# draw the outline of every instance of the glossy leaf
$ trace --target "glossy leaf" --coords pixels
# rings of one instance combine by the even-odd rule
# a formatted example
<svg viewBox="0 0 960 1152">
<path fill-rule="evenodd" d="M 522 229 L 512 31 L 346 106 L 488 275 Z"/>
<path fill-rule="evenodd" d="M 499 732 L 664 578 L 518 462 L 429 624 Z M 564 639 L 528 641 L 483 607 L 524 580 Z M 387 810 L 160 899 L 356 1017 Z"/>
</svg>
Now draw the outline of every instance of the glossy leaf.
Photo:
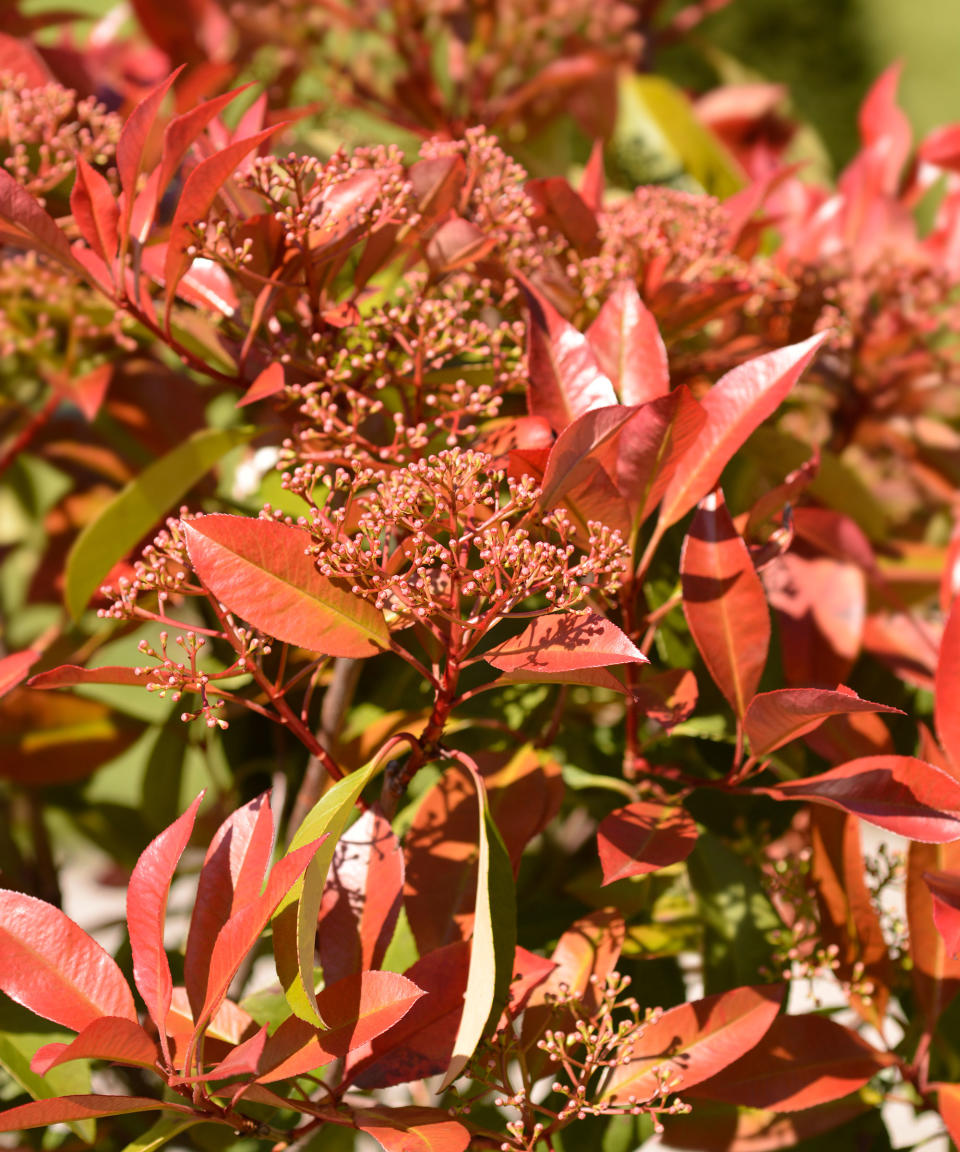
<svg viewBox="0 0 960 1152">
<path fill-rule="evenodd" d="M 461 1074 L 483 1036 L 492 1016 L 494 1024 L 508 997 L 516 939 L 516 911 L 513 879 L 509 858 L 495 823 L 491 820 L 483 779 L 471 763 L 469 770 L 477 791 L 479 802 L 477 886 L 469 969 L 463 1009 L 450 1063 L 438 1091 L 444 1091 Z"/>
<path fill-rule="evenodd" d="M 116 256 L 119 245 L 119 207 L 106 178 L 89 165 L 82 156 L 77 156 L 77 173 L 70 199 L 71 207 L 76 224 L 87 244 L 106 264 L 110 264 Z"/>
<path fill-rule="evenodd" d="M 0 1132 L 15 1132 L 22 1129 L 45 1127 L 59 1123 L 156 1110 L 171 1111 L 191 1116 L 197 1115 L 193 1110 L 182 1105 L 159 1100 L 133 1096 L 90 1095 L 69 1095 L 53 1099 L 35 1101 L 0 1113 Z M 204 1119 L 217 1120 L 214 1115 L 204 1115 Z"/>
<path fill-rule="evenodd" d="M 706 421 L 693 446 L 678 466 L 663 497 L 658 525 L 660 531 L 676 522 L 700 501 L 716 484 L 725 466 L 754 430 L 777 409 L 796 381 L 812 360 L 826 338 L 826 334 L 819 334 L 806 341 L 764 355 L 736 367 L 719 380 L 700 401 L 706 413 Z"/>
<path fill-rule="evenodd" d="M 380 968 L 395 928 L 402 903 L 404 878 L 404 859 L 400 844 L 389 823 L 378 808 L 370 808 L 340 838 L 332 861 L 320 911 L 319 952 L 325 980 L 328 984 L 357 972 Z"/>
<path fill-rule="evenodd" d="M 31 896 L 9 890 L 0 890 L 0 989 L 14 1000 L 40 1016 L 78 1032 L 104 1015 L 120 1017 L 136 1023 L 137 1016 L 132 993 L 113 958 L 60 910 Z"/>
<path fill-rule="evenodd" d="M 37 1051 L 31 1063 L 31 1070 L 43 1076 L 52 1068 L 67 1062 L 82 1059 L 106 1060 L 115 1063 L 153 1068 L 159 1056 L 156 1044 L 141 1026 L 127 1017 L 103 1016 L 89 1023 L 71 1043 L 50 1043 Z"/>
<path fill-rule="evenodd" d="M 230 449 L 249 440 L 253 432 L 243 429 L 209 429 L 199 430 L 164 456 L 150 464 L 121 490 L 82 531 L 71 548 L 66 565 L 65 600 L 71 615 L 77 619 L 114 564 L 131 550 Z"/>
<path fill-rule="evenodd" d="M 812 1107 L 839 1099 L 859 1089 L 872 1077 L 895 1061 L 895 1056 L 877 1050 L 851 1030 L 824 1016 L 805 1014 L 779 1016 L 751 1050 L 717 1075 L 696 1085 L 690 1095 L 779 1112 L 788 1112 Z"/>
<path fill-rule="evenodd" d="M 956 707 L 960 695 L 960 597 L 953 601 L 942 635 L 936 668 L 934 714 L 937 733 L 941 744 L 956 772 L 960 774 L 960 708 Z"/>
<path fill-rule="evenodd" d="M 389 646 L 389 635 L 381 611 L 318 573 L 311 557 L 305 553 L 313 541 L 305 530 L 272 521 L 217 514 L 182 523 L 191 563 L 204 586 L 228 609 L 262 631 L 282 641 L 332 656 L 363 657 Z"/>
<path fill-rule="evenodd" d="M 762 757 L 818 727 L 828 717 L 843 714 L 881 712 L 902 714 L 900 709 L 862 699 L 851 690 L 841 685 L 835 690 L 809 688 L 776 690 L 755 696 L 748 707 L 745 717 L 745 730 L 754 755 Z"/>
<path fill-rule="evenodd" d="M 817 776 L 785 783 L 772 788 L 758 789 L 778 800 L 806 800 L 842 809 L 887 830 L 914 840 L 937 843 L 960 840 L 960 782 L 933 765 L 913 757 L 889 755 L 860 758 Z"/>
<path fill-rule="evenodd" d="M 671 1072 L 680 1092 L 716 1074 L 755 1047 L 770 1027 L 778 1012 L 784 993 L 782 984 L 760 987 L 743 987 L 678 1006 L 667 1011 L 634 1042 L 630 1061 L 615 1068 L 601 1093 L 601 1099 L 621 1102 L 634 1098 L 641 1103 L 654 1097 L 659 1089 L 658 1069 Z"/>
<path fill-rule="evenodd" d="M 336 783 L 309 812 L 294 835 L 287 854 L 323 837 L 327 838 L 302 877 L 294 883 L 280 904 L 274 917 L 273 940 L 278 975 L 292 1010 L 310 1024 L 323 1026 L 325 1022 L 319 1012 L 314 984 L 314 959 L 316 928 L 326 880 L 337 844 L 350 821 L 356 802 L 364 788 L 380 769 L 381 761 L 375 756 L 368 764 Z"/>
<path fill-rule="evenodd" d="M 647 659 L 616 625 L 593 611 L 588 610 L 581 613 L 550 613 L 537 617 L 517 636 L 501 643 L 484 654 L 484 659 L 494 667 L 505 672 L 543 673 L 547 674 L 632 663 L 646 663 Z"/>
<path fill-rule="evenodd" d="M 766 662 L 771 630 L 767 601 L 746 545 L 735 529 L 720 490 L 704 498 L 691 525 L 681 552 L 680 565 L 684 612 L 693 638 L 714 680 L 741 720 L 755 694 Z"/>
<path fill-rule="evenodd" d="M 946 948 L 947 955 L 954 960 L 960 958 L 960 872 L 931 871 L 923 873 L 923 879 L 932 896 L 934 922 Z"/>
<path fill-rule="evenodd" d="M 472 1142 L 469 1130 L 442 1110 L 409 1106 L 391 1108 L 375 1107 L 354 1112 L 356 1128 L 374 1138 L 386 1152 L 466 1152 Z"/>
<path fill-rule="evenodd" d="M 167 1057 L 166 1022 L 172 999 L 173 985 L 168 958 L 164 949 L 164 929 L 169 891 L 178 862 L 189 841 L 201 800 L 202 793 L 179 818 L 150 843 L 141 855 L 131 875 L 127 893 L 127 918 L 133 961 L 134 980 L 150 1015 L 159 1030 L 161 1046 Z"/>
<path fill-rule="evenodd" d="M 194 1019 L 199 1019 L 211 973 L 211 955 L 216 945 L 218 936 L 233 914 L 259 897 L 273 848 L 274 824 L 268 794 L 263 793 L 232 813 L 220 826 L 209 845 L 201 871 L 187 939 L 184 961 L 184 981 Z"/>
<path fill-rule="evenodd" d="M 286 125 L 282 123 L 267 128 L 245 139 L 234 142 L 200 162 L 188 175 L 179 198 L 170 231 L 164 266 L 166 313 L 167 322 L 179 282 L 193 262 L 188 250 L 195 240 L 190 229 L 197 223 L 205 220 L 224 184 L 240 164 L 252 151 Z"/>
<path fill-rule="evenodd" d="M 643 302 L 633 281 L 619 281 L 586 333 L 600 368 L 612 382 L 622 405 L 639 405 L 665 395 L 670 390 L 667 353 L 655 318 Z"/>
<path fill-rule="evenodd" d="M 648 873 L 686 859 L 698 838 L 695 822 L 683 808 L 641 800 L 609 813 L 599 825 L 597 836 L 604 885 L 629 876 Z"/>
<path fill-rule="evenodd" d="M 528 288 L 529 323 L 528 328 L 529 367 L 528 406 L 530 415 L 544 417 L 555 432 L 560 433 L 574 420 L 588 411 L 618 404 L 612 382 L 600 369 L 596 356 L 587 338 L 562 317 L 548 301 Z"/>
</svg>

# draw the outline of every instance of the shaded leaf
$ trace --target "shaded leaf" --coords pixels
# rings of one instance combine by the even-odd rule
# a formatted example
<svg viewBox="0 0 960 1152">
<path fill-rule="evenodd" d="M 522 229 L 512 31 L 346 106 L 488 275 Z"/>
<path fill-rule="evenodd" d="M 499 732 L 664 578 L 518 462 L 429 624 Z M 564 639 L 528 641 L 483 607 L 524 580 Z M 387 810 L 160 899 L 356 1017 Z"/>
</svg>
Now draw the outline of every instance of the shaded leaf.
<svg viewBox="0 0 960 1152">
<path fill-rule="evenodd" d="M 245 429 L 209 429 L 200 430 L 158 460 L 154 461 L 124 487 L 82 531 L 72 546 L 66 563 L 65 600 L 72 617 L 78 617 L 115 563 L 126 555 L 230 449 L 249 440 L 253 432 Z"/>
<path fill-rule="evenodd" d="M 361 657 L 373 654 L 390 643 L 382 612 L 364 600 L 321 576 L 307 552 L 313 540 L 305 530 L 273 521 L 217 514 L 182 523 L 191 563 L 204 586 L 231 611 L 260 630 L 280 640 L 331 656 Z"/>
<path fill-rule="evenodd" d="M 71 271 L 83 273 L 82 267 L 74 257 L 67 239 L 53 218 L 49 215 L 32 194 L 25 189 L 4 169 L 0 169 L 0 240 L 29 250 L 36 249 Z"/>
<path fill-rule="evenodd" d="M 40 1016 L 78 1032 L 102 1016 L 117 1016 L 137 1023 L 137 1014 L 130 988 L 113 958 L 60 910 L 31 896 L 9 890 L 0 891 L 0 987 L 9 997 Z"/>
<path fill-rule="evenodd" d="M 630 804 L 611 813 L 600 823 L 597 834 L 599 852 L 605 884 L 630 876 L 648 873 L 686 859 L 692 850 L 698 835 L 694 821 L 683 808 L 642 801 Z"/>
<path fill-rule="evenodd" d="M 554 508 L 568 491 L 591 475 L 596 466 L 595 453 L 617 435 L 639 409 L 623 405 L 614 405 L 593 409 L 573 420 L 558 436 L 550 451 L 541 484 L 540 506 L 548 510 Z"/>
<path fill-rule="evenodd" d="M 655 318 L 643 302 L 633 280 L 619 281 L 585 334 L 600 368 L 612 382 L 622 405 L 639 405 L 666 395 L 670 390 L 667 353 Z"/>
<path fill-rule="evenodd" d="M 881 755 L 860 758 L 817 776 L 785 783 L 772 788 L 756 789 L 778 800 L 807 800 L 848 811 L 882 828 L 911 839 L 935 843 L 949 842 L 960 839 L 960 783 L 942 770 L 924 761 L 909 756 Z"/>
<path fill-rule="evenodd" d="M 744 720 L 746 733 L 754 756 L 763 757 L 793 740 L 813 730 L 830 716 L 852 713 L 884 712 L 902 714 L 900 709 L 861 699 L 854 691 L 841 685 L 835 691 L 814 688 L 780 689 L 755 696 L 748 707 Z"/>
<path fill-rule="evenodd" d="M 5 1132 L 47 1126 L 58 1123 L 155 1110 L 172 1111 L 191 1116 L 197 1115 L 193 1110 L 182 1105 L 143 1097 L 90 1094 L 86 1095 L 70 1095 L 54 1099 L 35 1101 L 0 1113 L 0 1131 Z M 218 1121 L 216 1115 L 204 1113 L 202 1118 L 211 1121 Z"/>
<path fill-rule="evenodd" d="M 537 617 L 519 635 L 501 643 L 482 655 L 493 667 L 505 672 L 554 673 L 630 663 L 647 663 L 647 659 L 615 624 L 589 609 L 581 613 L 550 613 Z"/>
<path fill-rule="evenodd" d="M 630 1061 L 615 1068 L 601 1093 L 601 1099 L 622 1102 L 635 1098 L 638 1104 L 651 1099 L 659 1092 L 658 1069 L 671 1073 L 681 1092 L 716 1074 L 755 1047 L 774 1021 L 784 995 L 783 984 L 761 987 L 741 987 L 670 1009 L 634 1041 Z"/>
<path fill-rule="evenodd" d="M 755 693 L 766 661 L 771 631 L 768 607 L 762 584 L 754 568 L 747 546 L 737 532 L 728 511 L 721 490 L 717 490 L 703 499 L 684 542 L 680 560 L 683 608 L 692 636 L 714 680 L 741 720 Z"/>
<path fill-rule="evenodd" d="M 954 960 L 960 958 L 960 872 L 929 871 L 923 873 L 923 879 L 932 897 L 933 903 L 933 919 L 939 933 L 943 940 L 948 956 Z"/>
<path fill-rule="evenodd" d="M 879 1051 L 851 1030 L 826 1017 L 812 1014 L 778 1016 L 751 1050 L 718 1074 L 696 1085 L 690 1095 L 779 1112 L 799 1110 L 830 1102 L 856 1091 L 873 1076 L 896 1060 L 892 1054 Z"/>
<path fill-rule="evenodd" d="M 942 1012 L 960 989 L 960 959 L 954 959 L 947 952 L 943 938 L 937 929 L 933 914 L 933 897 L 923 877 L 926 873 L 943 871 L 960 872 L 960 842 L 949 844 L 924 844 L 910 843 L 907 858 L 906 893 L 906 907 L 909 932 L 909 951 L 912 962 L 911 980 L 916 1000 L 928 1028 L 934 1028 Z"/>
</svg>

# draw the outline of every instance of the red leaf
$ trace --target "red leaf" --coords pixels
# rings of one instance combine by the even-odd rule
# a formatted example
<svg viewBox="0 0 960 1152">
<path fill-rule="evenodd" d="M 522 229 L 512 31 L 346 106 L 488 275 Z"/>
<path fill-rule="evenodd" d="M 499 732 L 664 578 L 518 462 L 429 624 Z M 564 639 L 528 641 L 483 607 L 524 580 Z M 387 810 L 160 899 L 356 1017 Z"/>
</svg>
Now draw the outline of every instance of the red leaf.
<svg viewBox="0 0 960 1152">
<path fill-rule="evenodd" d="M 587 338 L 562 317 L 547 300 L 527 287 L 529 313 L 528 336 L 529 359 L 528 406 L 530 415 L 544 417 L 556 433 L 560 433 L 575 419 L 590 410 L 615 405 L 617 400 L 612 383 L 602 372 Z"/>
<path fill-rule="evenodd" d="M 910 944 L 909 951 L 913 963 L 911 977 L 915 997 L 928 1029 L 933 1030 L 940 1016 L 960 987 L 960 958 L 951 958 L 947 952 L 944 941 L 935 924 L 933 897 L 923 878 L 926 873 L 945 871 L 960 872 L 960 842 L 940 845 L 910 843 L 907 860 L 906 905 Z"/>
<path fill-rule="evenodd" d="M 30 42 L 5 33 L 0 33 L 0 71 L 12 76 L 22 77 L 27 87 L 31 89 L 42 88 L 56 80 L 40 54 Z M 8 28 L 20 35 L 26 34 L 28 28 L 25 19 L 11 12 L 5 14 L 9 19 Z M 58 19 L 54 13 L 54 20 Z"/>
<path fill-rule="evenodd" d="M 815 356 L 828 334 L 822 333 L 799 344 L 789 346 L 746 362 L 724 375 L 700 401 L 707 415 L 705 424 L 694 445 L 677 469 L 664 495 L 658 526 L 661 531 L 681 518 L 715 486 L 723 469 L 750 434 L 777 409 L 796 381 Z"/>
<path fill-rule="evenodd" d="M 51 371 L 48 378 L 53 391 L 63 399 L 77 406 L 89 422 L 93 422 L 101 408 L 114 375 L 115 363 L 111 361 L 104 361 L 85 373 L 79 374 L 59 370 Z"/>
<path fill-rule="evenodd" d="M 187 250 L 194 241 L 190 231 L 191 226 L 205 220 L 223 185 L 247 155 L 284 126 L 286 122 L 274 125 L 243 140 L 234 142 L 219 152 L 201 162 L 191 171 L 184 184 L 171 226 L 164 267 L 165 293 L 165 312 L 168 319 L 178 284 L 193 260 Z"/>
<path fill-rule="evenodd" d="M 836 691 L 814 688 L 780 689 L 755 696 L 748 707 L 745 717 L 745 729 L 753 754 L 762 758 L 787 743 L 813 730 L 828 717 L 850 713 L 888 712 L 902 714 L 899 709 L 861 699 L 852 690 L 840 685 Z"/>
<path fill-rule="evenodd" d="M 273 845 L 274 827 L 268 794 L 264 793 L 231 814 L 221 825 L 211 841 L 201 871 L 187 939 L 184 962 L 184 981 L 194 1019 L 199 1019 L 210 976 L 211 956 L 219 934 L 234 913 L 258 897 L 268 868 Z"/>
<path fill-rule="evenodd" d="M 320 575 L 306 552 L 313 540 L 305 530 L 270 521 L 222 514 L 182 523 L 190 559 L 200 580 L 226 607 L 262 631 L 282 641 L 332 656 L 363 657 L 388 646 L 389 635 L 381 613 L 368 603 Z"/>
<path fill-rule="evenodd" d="M 960 124 L 951 124 L 938 127 L 928 134 L 919 146 L 918 157 L 922 161 L 953 172 L 960 172 Z"/>
<path fill-rule="evenodd" d="M 215 1115 L 196 1113 L 190 1108 L 177 1104 L 142 1097 L 87 1094 L 83 1095 L 69 1095 L 58 1098 L 34 1101 L 12 1109 L 0 1114 L 0 1132 L 14 1132 L 24 1129 L 49 1126 L 58 1123 L 155 1110 L 171 1111 L 205 1120 L 217 1120 Z"/>
<path fill-rule="evenodd" d="M 7 171 L 0 169 L 0 239 L 18 246 L 37 250 L 74 272 L 79 271 L 83 274 L 83 268 L 76 260 L 65 236 L 53 218 L 41 206 L 34 196 L 14 180 Z"/>
<path fill-rule="evenodd" d="M 603 157 L 603 141 L 599 139 L 595 141 L 581 179 L 580 195 L 589 208 L 595 212 L 600 212 L 602 208 L 605 181 Z"/>
<path fill-rule="evenodd" d="M 667 353 L 654 316 L 644 304 L 632 279 L 619 282 L 588 329 L 586 335 L 600 368 L 612 382 L 623 405 L 639 405 L 666 395 L 670 389 Z"/>
<path fill-rule="evenodd" d="M 635 1040 L 630 1061 L 616 1067 L 602 1091 L 601 1099 L 643 1103 L 658 1094 L 660 1081 L 658 1069 L 672 1074 L 680 1092 L 716 1074 L 754 1048 L 773 1023 L 784 995 L 783 984 L 761 987 L 741 987 L 670 1009 Z"/>
<path fill-rule="evenodd" d="M 119 246 L 119 207 L 107 180 L 78 155 L 77 160 L 77 174 L 70 198 L 71 209 L 79 231 L 91 249 L 108 265 L 114 260 Z"/>
<path fill-rule="evenodd" d="M 153 1068 L 159 1055 L 156 1043 L 139 1024 L 127 1018 L 111 1016 L 105 1016 L 91 1021 L 71 1043 L 51 1043 L 40 1048 L 31 1059 L 31 1070 L 42 1077 L 53 1067 L 78 1059 L 98 1059 L 123 1064 Z"/>
<path fill-rule="evenodd" d="M 435 230 L 426 247 L 425 254 L 433 275 L 442 276 L 483 259 L 497 246 L 496 238 L 484 232 L 473 223 L 452 213 L 450 218 Z"/>
<path fill-rule="evenodd" d="M 949 842 L 960 839 L 960 783 L 942 770 L 924 761 L 908 756 L 880 755 L 856 759 L 820 775 L 758 790 L 778 800 L 808 801 L 842 809 L 887 830 L 914 840 L 935 843 Z"/>
<path fill-rule="evenodd" d="M 589 477 L 596 467 L 598 451 L 622 431 L 623 427 L 640 409 L 619 405 L 613 405 L 588 411 L 567 426 L 552 445 L 541 483 L 540 505 L 547 510 L 555 507 L 567 492 Z"/>
<path fill-rule="evenodd" d="M 354 1111 L 354 1122 L 357 1128 L 371 1136 L 388 1152 L 464 1152 L 470 1146 L 471 1138 L 469 1130 L 442 1110 L 409 1106 L 386 1108 L 372 1108 Z"/>
<path fill-rule="evenodd" d="M 165 1027 L 172 996 L 172 979 L 163 941 L 167 899 L 173 876 L 180 858 L 189 841 L 199 805 L 203 797 L 202 792 L 193 802 L 188 810 L 151 842 L 140 857 L 132 873 L 127 892 L 127 917 L 132 954 L 134 979 L 150 1015 L 158 1029 L 164 1056 L 168 1057 Z"/>
<path fill-rule="evenodd" d="M 340 839 L 332 862 L 321 907 L 319 929 L 319 951 L 325 982 L 330 983 L 351 974 L 380 967 L 394 931 L 402 902 L 404 879 L 403 853 L 389 822 L 377 808 L 371 808 L 360 817 Z"/>
<path fill-rule="evenodd" d="M 125 241 L 129 232 L 139 177 L 143 167 L 144 155 L 151 131 L 164 98 L 185 65 L 181 65 L 146 95 L 135 107 L 125 123 L 118 140 L 116 156 L 117 166 L 124 195 L 120 232 Z"/>
<path fill-rule="evenodd" d="M 882 73 L 873 84 L 860 108 L 858 120 L 864 148 L 868 149 L 882 141 L 884 177 L 884 192 L 890 196 L 897 196 L 902 169 L 909 158 L 912 142 L 912 131 L 909 119 L 895 101 L 902 68 L 902 62 L 896 62 Z"/>
<path fill-rule="evenodd" d="M 90 668 L 72 665 L 61 665 L 55 668 L 37 674 L 28 680 L 27 686 L 34 689 L 45 690 L 73 687 L 86 684 L 109 684 L 141 687 L 151 682 L 151 674 L 158 682 L 162 669 L 155 667 L 142 669 L 138 676 L 136 669 L 125 666 L 105 666 Z"/>
<path fill-rule="evenodd" d="M 28 649 L 7 656 L 0 659 L 0 698 L 22 682 L 26 677 L 30 669 L 40 658 L 43 653 L 32 649 Z"/>
<path fill-rule="evenodd" d="M 694 640 L 714 680 L 741 720 L 759 684 L 767 656 L 771 631 L 768 607 L 762 584 L 754 568 L 747 546 L 737 532 L 724 502 L 722 492 L 718 490 L 704 498 L 692 523 L 681 552 L 680 564 L 684 612 Z"/>
<path fill-rule="evenodd" d="M 938 1101 L 940 1112 L 948 1133 L 955 1144 L 960 1148 L 960 1085 L 952 1084 L 938 1084 Z"/>
<path fill-rule="evenodd" d="M 494 667 L 504 672 L 553 673 L 631 663 L 647 663 L 647 659 L 615 624 L 592 611 L 580 613 L 550 613 L 536 618 L 517 636 L 498 645 L 484 654 L 483 658 Z"/>
<path fill-rule="evenodd" d="M 580 918 L 560 937 L 551 958 L 556 966 L 544 982 L 534 989 L 528 1002 L 528 1008 L 547 1004 L 550 998 L 566 988 L 573 996 L 583 1002 L 588 1011 L 594 1011 L 599 1005 L 598 988 L 602 988 L 607 977 L 617 964 L 624 940 L 625 930 L 624 921 L 620 913 L 612 909 L 603 909 Z M 523 1036 L 529 1035 L 525 1020 Z"/>
<path fill-rule="evenodd" d="M 516 946 L 513 977 L 510 987 L 509 1003 L 501 1020 L 500 1028 L 504 1027 L 507 1020 L 516 1018 L 525 1008 L 535 989 L 545 982 L 557 967 L 557 962 L 530 952 L 521 946 Z"/>
<path fill-rule="evenodd" d="M 576 252 L 583 258 L 599 254 L 600 244 L 596 214 L 563 176 L 529 179 L 524 189 L 537 206 L 537 211 L 533 219 L 536 226 L 544 225 L 564 236 Z"/>
<path fill-rule="evenodd" d="M 923 873 L 923 879 L 931 895 L 933 903 L 933 918 L 937 929 L 944 942 L 948 956 L 956 961 L 960 955 L 960 872 L 929 871 Z"/>
<path fill-rule="evenodd" d="M 854 1032 L 825 1017 L 814 1014 L 778 1016 L 754 1048 L 718 1074 L 696 1085 L 690 1095 L 779 1112 L 795 1111 L 830 1102 L 856 1091 L 877 1073 L 895 1061 L 893 1054 L 879 1052 Z"/>
<path fill-rule="evenodd" d="M 267 1040 L 260 1067 L 259 1083 L 270 1083 L 306 1073 L 369 1044 L 403 1018 L 425 993 L 409 977 L 385 971 L 376 971 L 353 975 L 327 986 L 316 995 L 321 1017 L 329 1024 L 328 1031 L 319 1031 L 311 1024 L 295 1016 L 288 1017 Z"/>
<path fill-rule="evenodd" d="M 102 1016 L 114 1016 L 137 1022 L 137 1015 L 132 994 L 118 966 L 109 954 L 60 910 L 33 897 L 9 890 L 0 890 L 0 989 L 13 999 L 40 1016 L 78 1032 Z"/>
<path fill-rule="evenodd" d="M 605 884 L 630 876 L 648 873 L 686 859 L 692 850 L 698 835 L 694 821 L 683 808 L 643 801 L 633 803 L 610 813 L 601 823 L 597 832 L 599 852 Z"/>
<path fill-rule="evenodd" d="M 937 735 L 955 771 L 960 772 L 960 708 L 956 705 L 960 697 L 960 598 L 954 600 L 942 636 L 935 674 L 935 696 L 934 713 Z"/>
<path fill-rule="evenodd" d="M 283 365 L 279 361 L 271 364 L 261 372 L 251 384 L 241 399 L 236 402 L 236 407 L 240 408 L 281 392 L 285 386 L 285 377 Z"/>
</svg>

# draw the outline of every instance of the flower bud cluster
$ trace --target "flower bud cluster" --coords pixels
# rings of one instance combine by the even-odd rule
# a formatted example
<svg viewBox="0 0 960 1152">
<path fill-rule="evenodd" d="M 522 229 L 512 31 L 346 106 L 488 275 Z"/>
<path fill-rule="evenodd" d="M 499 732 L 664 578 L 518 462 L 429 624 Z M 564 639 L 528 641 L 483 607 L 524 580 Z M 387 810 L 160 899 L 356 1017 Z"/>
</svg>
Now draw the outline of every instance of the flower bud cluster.
<svg viewBox="0 0 960 1152">
<path fill-rule="evenodd" d="M 205 594 L 199 586 L 191 583 L 192 571 L 180 522 L 194 518 L 184 506 L 178 518 L 168 518 L 165 527 L 143 551 L 140 558 L 134 563 L 134 578 L 120 577 L 115 588 L 107 584 L 100 589 L 102 593 L 113 601 L 109 606 L 98 610 L 100 618 L 118 620 L 134 619 L 141 615 L 138 600 L 145 595 L 156 595 L 161 611 L 171 596 L 200 595 Z"/>
</svg>

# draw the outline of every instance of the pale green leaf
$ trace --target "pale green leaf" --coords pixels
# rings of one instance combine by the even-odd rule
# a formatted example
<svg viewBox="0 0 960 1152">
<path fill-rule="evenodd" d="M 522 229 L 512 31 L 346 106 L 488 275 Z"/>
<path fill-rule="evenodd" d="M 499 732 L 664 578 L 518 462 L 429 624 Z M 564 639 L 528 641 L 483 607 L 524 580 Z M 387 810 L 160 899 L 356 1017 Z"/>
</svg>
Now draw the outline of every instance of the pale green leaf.
<svg viewBox="0 0 960 1152">
<path fill-rule="evenodd" d="M 148 1130 L 126 1145 L 122 1152 L 152 1152 L 195 1125 L 201 1121 L 188 1117 L 168 1116 L 161 1116 Z"/>
</svg>

